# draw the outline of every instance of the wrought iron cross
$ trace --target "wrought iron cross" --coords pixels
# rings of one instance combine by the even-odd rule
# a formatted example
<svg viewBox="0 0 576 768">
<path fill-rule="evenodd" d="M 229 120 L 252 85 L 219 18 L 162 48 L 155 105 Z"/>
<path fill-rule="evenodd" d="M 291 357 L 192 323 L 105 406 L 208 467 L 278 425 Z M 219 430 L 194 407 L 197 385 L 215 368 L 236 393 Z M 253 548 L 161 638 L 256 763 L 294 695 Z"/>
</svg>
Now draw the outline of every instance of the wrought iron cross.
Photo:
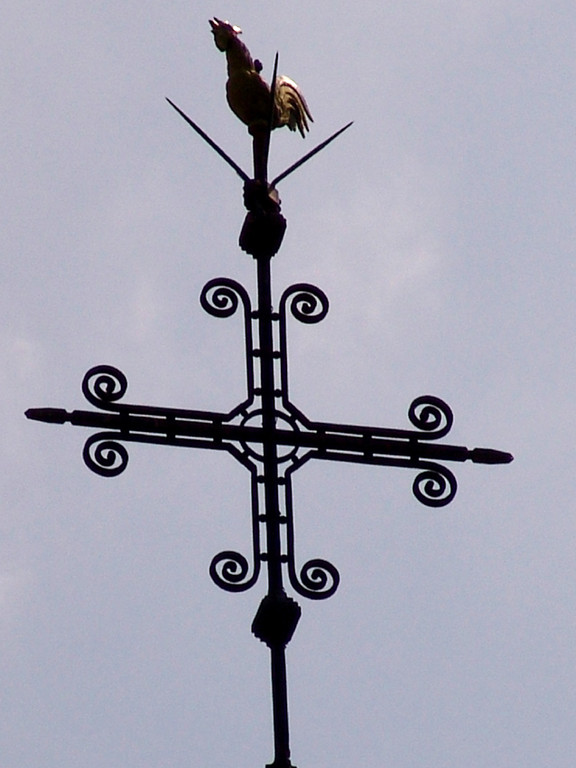
<svg viewBox="0 0 576 768">
<path fill-rule="evenodd" d="M 96 428 L 84 445 L 83 458 L 90 470 L 109 478 L 123 473 L 129 461 L 125 443 L 149 443 L 227 451 L 250 472 L 252 544 L 250 557 L 229 549 L 213 557 L 209 571 L 217 586 L 236 593 L 255 586 L 263 566 L 267 574 L 267 591 L 253 619 L 252 632 L 270 648 L 274 746 L 274 761 L 267 768 L 293 768 L 290 758 L 288 707 L 285 649 L 294 634 L 301 612 L 299 604 L 285 592 L 285 577 L 294 591 L 306 598 L 323 599 L 333 595 L 339 584 L 339 572 L 330 562 L 316 557 L 300 566 L 296 559 L 291 484 L 293 472 L 312 459 L 408 468 L 417 471 L 411 489 L 422 504 L 438 508 L 451 502 L 457 490 L 456 479 L 444 462 L 509 463 L 513 457 L 508 453 L 479 447 L 474 449 L 437 442 L 448 434 L 454 421 L 450 406 L 435 396 L 422 396 L 413 401 L 407 411 L 411 429 L 395 429 L 312 421 L 290 401 L 287 344 L 287 316 L 309 325 L 319 322 L 328 314 L 328 298 L 318 287 L 302 282 L 285 288 L 275 309 L 271 286 L 271 260 L 280 248 L 286 224 L 281 212 L 275 185 L 349 127 L 345 126 L 268 184 L 267 175 L 268 140 L 255 151 L 253 180 L 185 114 L 170 102 L 189 124 L 222 156 L 244 181 L 244 202 L 248 211 L 240 236 L 240 247 L 255 258 L 257 273 L 257 301 L 255 307 L 246 289 L 234 280 L 219 277 L 206 283 L 199 298 L 204 311 L 223 319 L 241 313 L 244 326 L 246 366 L 246 398 L 227 413 L 137 405 L 122 402 L 127 390 L 127 379 L 121 371 L 105 364 L 88 370 L 82 383 L 83 395 L 98 410 L 28 409 L 27 418 L 46 422 Z"/>
</svg>

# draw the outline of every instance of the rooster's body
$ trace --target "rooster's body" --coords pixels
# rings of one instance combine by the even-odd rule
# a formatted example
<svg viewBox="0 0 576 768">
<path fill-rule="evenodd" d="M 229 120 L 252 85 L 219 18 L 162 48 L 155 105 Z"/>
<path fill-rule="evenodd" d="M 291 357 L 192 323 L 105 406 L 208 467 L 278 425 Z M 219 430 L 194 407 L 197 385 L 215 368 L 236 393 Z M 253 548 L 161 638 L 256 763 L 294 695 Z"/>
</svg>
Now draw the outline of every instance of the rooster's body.
<svg viewBox="0 0 576 768">
<path fill-rule="evenodd" d="M 228 73 L 226 88 L 227 100 L 231 109 L 238 118 L 248 126 L 249 132 L 253 134 L 268 126 L 270 119 L 271 105 L 270 98 L 271 92 L 270 87 L 260 75 L 262 67 L 259 61 L 253 60 L 248 49 L 238 37 L 242 30 L 224 21 L 214 18 L 210 23 L 217 48 L 226 53 Z M 291 131 L 298 130 L 303 138 L 309 129 L 308 120 L 313 120 L 305 100 L 296 84 L 288 77 L 278 76 L 275 83 L 274 111 L 272 117 L 272 128 L 277 128 L 287 125 Z"/>
</svg>

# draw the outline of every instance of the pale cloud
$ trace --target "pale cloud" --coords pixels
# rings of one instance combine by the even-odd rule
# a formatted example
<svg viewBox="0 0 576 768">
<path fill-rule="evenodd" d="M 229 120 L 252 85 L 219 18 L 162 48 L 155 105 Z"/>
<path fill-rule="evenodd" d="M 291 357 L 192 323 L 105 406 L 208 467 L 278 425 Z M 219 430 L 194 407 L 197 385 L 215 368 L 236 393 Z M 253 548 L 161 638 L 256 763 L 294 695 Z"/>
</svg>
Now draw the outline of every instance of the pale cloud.
<svg viewBox="0 0 576 768">
<path fill-rule="evenodd" d="M 134 285 L 130 294 L 127 298 L 129 325 L 127 331 L 129 336 L 138 344 L 150 344 L 155 331 L 159 316 L 161 300 L 152 275 L 135 275 Z"/>
</svg>

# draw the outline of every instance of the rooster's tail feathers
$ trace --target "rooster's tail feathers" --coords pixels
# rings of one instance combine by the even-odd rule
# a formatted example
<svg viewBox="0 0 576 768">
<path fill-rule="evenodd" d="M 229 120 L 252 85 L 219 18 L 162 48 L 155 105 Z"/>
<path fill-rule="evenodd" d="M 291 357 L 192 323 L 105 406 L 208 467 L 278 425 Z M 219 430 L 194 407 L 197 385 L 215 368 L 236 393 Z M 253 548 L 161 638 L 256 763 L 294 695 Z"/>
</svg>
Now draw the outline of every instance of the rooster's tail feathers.
<svg viewBox="0 0 576 768">
<path fill-rule="evenodd" d="M 309 129 L 308 120 L 313 122 L 313 119 L 305 99 L 296 83 L 286 76 L 280 76 L 276 78 L 275 91 L 275 97 L 277 116 L 277 128 L 286 125 L 293 131 L 298 130 L 303 138 Z"/>
</svg>

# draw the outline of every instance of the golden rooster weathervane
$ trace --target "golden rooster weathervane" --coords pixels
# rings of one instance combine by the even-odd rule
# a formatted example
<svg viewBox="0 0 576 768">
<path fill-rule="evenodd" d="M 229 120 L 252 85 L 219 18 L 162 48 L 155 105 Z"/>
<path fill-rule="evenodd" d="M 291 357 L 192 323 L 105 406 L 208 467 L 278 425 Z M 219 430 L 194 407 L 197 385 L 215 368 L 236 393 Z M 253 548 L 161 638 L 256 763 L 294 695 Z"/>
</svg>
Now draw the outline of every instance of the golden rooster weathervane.
<svg viewBox="0 0 576 768">
<path fill-rule="evenodd" d="M 253 59 L 247 47 L 238 36 L 243 32 L 239 27 L 222 20 L 215 18 L 209 21 L 217 48 L 226 54 L 228 77 L 226 84 L 226 94 L 228 103 L 233 113 L 246 125 L 253 140 L 254 177 L 262 181 L 266 180 L 271 131 L 286 125 L 292 131 L 298 130 L 303 138 L 309 129 L 308 120 L 313 121 L 306 102 L 296 83 L 286 76 L 277 76 L 278 57 L 276 56 L 271 88 L 261 75 L 262 68 L 261 61 Z"/>
<path fill-rule="evenodd" d="M 240 120 L 247 125 L 249 132 L 253 135 L 263 129 L 287 126 L 292 131 L 298 130 L 303 138 L 309 129 L 308 120 L 313 121 L 309 108 L 297 84 L 287 76 L 278 76 L 273 79 L 273 102 L 271 88 L 261 75 L 262 65 L 259 60 L 254 60 L 245 44 L 239 39 L 242 29 L 225 21 L 215 18 L 209 21 L 217 48 L 226 54 L 228 73 L 226 88 L 227 101 L 231 109 Z"/>
<path fill-rule="evenodd" d="M 226 54 L 228 74 L 226 86 L 227 101 L 232 111 L 247 127 L 252 138 L 254 174 L 251 178 L 220 146 L 171 100 L 166 100 L 216 153 L 228 163 L 244 182 L 244 203 L 248 212 L 240 237 L 240 246 L 249 253 L 263 244 L 264 221 L 270 230 L 269 241 L 263 247 L 266 252 L 279 247 L 286 223 L 280 213 L 280 202 L 276 188 L 277 184 L 323 149 L 350 126 L 350 122 L 316 146 L 270 182 L 268 180 L 268 161 L 271 131 L 286 125 L 292 131 L 298 131 L 304 138 L 313 119 L 307 104 L 297 84 L 287 76 L 277 76 L 278 54 L 275 60 L 271 87 L 261 75 L 263 67 L 259 60 L 253 59 L 248 49 L 240 39 L 241 29 L 225 21 L 213 17 L 209 21 L 217 48 Z M 258 222 L 258 238 L 253 238 L 253 223 Z"/>
</svg>

